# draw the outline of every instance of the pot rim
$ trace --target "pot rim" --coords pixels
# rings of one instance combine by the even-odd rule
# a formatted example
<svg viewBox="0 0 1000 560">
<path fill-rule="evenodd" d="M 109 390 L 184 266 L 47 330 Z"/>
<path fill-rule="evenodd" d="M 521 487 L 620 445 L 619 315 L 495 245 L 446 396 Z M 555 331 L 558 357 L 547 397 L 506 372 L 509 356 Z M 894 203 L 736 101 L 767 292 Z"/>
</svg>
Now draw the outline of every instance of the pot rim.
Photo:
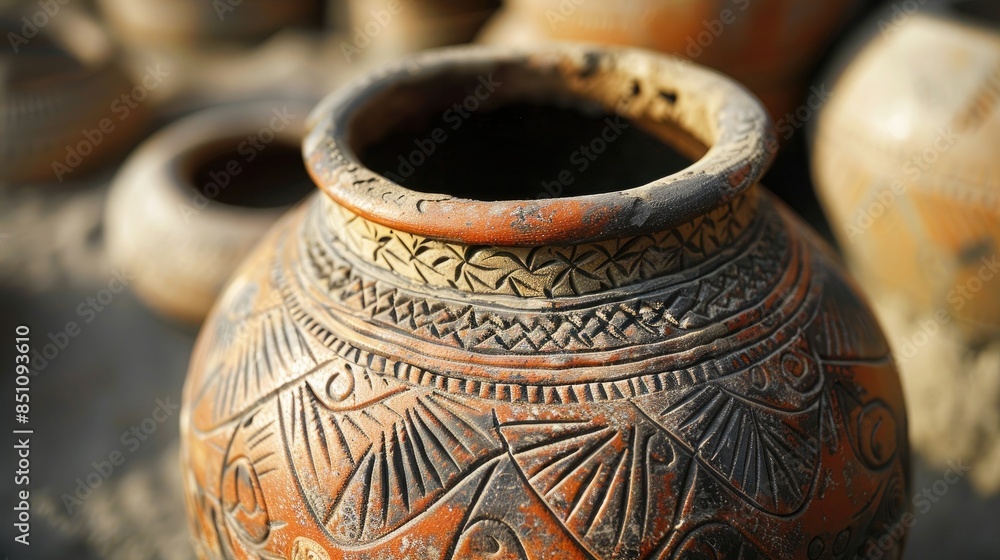
<svg viewBox="0 0 1000 560">
<path fill-rule="evenodd" d="M 525 246 L 578 243 L 633 236 L 680 226 L 718 207 L 757 183 L 773 159 L 776 144 L 767 112 L 752 94 L 728 77 L 679 58 L 638 49 L 571 44 L 554 44 L 532 48 L 465 46 L 428 51 L 386 67 L 327 96 L 310 115 L 303 151 L 312 180 L 334 201 L 366 219 L 405 232 L 454 243 L 474 245 Z M 438 79 L 447 74 L 485 75 L 500 68 L 554 75 L 580 101 L 599 101 L 608 110 L 641 124 L 673 126 L 709 148 L 702 157 L 684 169 L 644 185 L 624 190 L 551 199 L 484 201 L 410 190 L 367 168 L 352 147 L 352 126 L 359 112 L 396 87 Z M 620 102 L 631 84 L 642 83 L 642 97 Z"/>
</svg>

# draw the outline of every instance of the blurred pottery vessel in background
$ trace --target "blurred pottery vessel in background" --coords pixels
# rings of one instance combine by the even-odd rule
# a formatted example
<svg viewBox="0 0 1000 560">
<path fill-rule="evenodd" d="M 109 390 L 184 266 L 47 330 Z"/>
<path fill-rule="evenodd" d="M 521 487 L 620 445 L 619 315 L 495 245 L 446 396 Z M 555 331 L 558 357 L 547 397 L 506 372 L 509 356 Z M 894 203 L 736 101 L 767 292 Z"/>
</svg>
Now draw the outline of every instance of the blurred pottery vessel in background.
<svg viewBox="0 0 1000 560">
<path fill-rule="evenodd" d="M 156 311 L 184 322 L 197 323 L 204 318 L 227 278 L 269 227 L 295 202 L 309 192 L 309 180 L 303 170 L 298 147 L 304 135 L 304 122 L 311 105 L 275 100 L 233 105 L 205 110 L 168 126 L 141 145 L 129 158 L 114 179 L 106 214 L 106 235 L 110 259 L 132 277 L 130 286 L 136 295 Z"/>
<path fill-rule="evenodd" d="M 888 8 L 873 19 L 852 50 L 843 54 L 829 83 L 834 84 L 830 102 L 821 112 L 812 138 L 813 174 L 818 194 L 849 264 L 875 303 L 900 365 L 910 409 L 921 411 L 910 423 L 914 447 L 928 462 L 943 469 L 958 459 L 972 468 L 970 478 L 982 491 L 1000 491 L 1000 426 L 995 415 L 1000 406 L 1000 195 L 1000 2 L 968 0 L 928 3 L 914 14 Z"/>
<path fill-rule="evenodd" d="M 316 33 L 293 29 L 277 33 L 258 44 L 238 47 L 219 45 L 189 51 L 130 49 L 126 58 L 130 74 L 140 80 L 153 69 L 164 77 L 144 103 L 155 108 L 161 117 L 174 120 L 192 112 L 214 106 L 264 99 L 281 98 L 318 100 L 331 89 L 343 82 L 348 66 L 343 60 L 334 40 Z"/>
<path fill-rule="evenodd" d="M 273 98 L 304 98 L 318 99 L 339 81 L 340 54 L 320 32 L 322 5 L 321 0 L 165 0 L 161 2 L 132 2 L 128 0 L 99 0 L 101 10 L 112 31 L 125 46 L 126 67 L 133 79 L 141 80 L 153 70 L 164 79 L 148 92 L 144 104 L 155 107 L 159 115 L 172 119 L 215 105 Z"/>
<path fill-rule="evenodd" d="M 766 112 L 743 88 L 713 72 L 645 51 L 556 46 L 535 50 L 451 49 L 398 63 L 330 96 L 314 113 L 304 150 L 311 175 L 323 191 L 280 221 L 233 277 L 197 341 L 184 392 L 181 439 L 188 509 L 199 554 L 205 558 L 544 558 L 696 558 L 709 551 L 722 558 L 851 558 L 881 544 L 883 558 L 899 558 L 904 543 L 894 528 L 907 506 L 909 460 L 904 402 L 885 342 L 869 312 L 810 229 L 756 183 L 770 163 Z M 563 184 L 563 198 L 548 198 L 531 178 L 534 169 L 559 170 L 565 155 L 556 148 L 578 144 L 584 124 L 606 143 L 610 179 L 595 184 L 602 161 Z M 642 133 L 656 146 L 648 161 L 660 162 L 665 139 L 700 147 L 697 162 L 675 172 L 646 174 L 630 162 Z"/>
<path fill-rule="evenodd" d="M 49 23 L 29 37 L 23 34 L 30 19 L 0 21 L 11 48 L 0 55 L 0 182 L 21 183 L 53 183 L 79 179 L 124 153 L 144 129 L 148 119 L 146 111 L 131 100 L 133 85 L 119 66 L 115 50 L 99 25 L 71 7 L 64 7 L 57 17 L 46 19 Z"/>
<path fill-rule="evenodd" d="M 104 18 L 113 29 L 118 39 L 132 47 L 199 50 L 209 44 L 228 42 L 248 44 L 266 37 L 287 27 L 299 24 L 313 25 L 319 18 L 321 4 L 319 0 L 160 0 L 153 2 L 138 2 L 131 0 L 97 0 Z"/>
<path fill-rule="evenodd" d="M 1000 244 L 1000 117 L 1000 28 L 980 27 L 942 12 L 919 12 L 897 23 L 888 15 L 879 21 L 883 30 L 874 35 L 836 80 L 835 93 L 819 117 L 813 144 L 814 175 L 818 192 L 851 265 L 863 279 L 903 292 L 924 310 L 948 309 L 970 331 L 990 336 L 1000 335 L 1000 285 L 988 287 L 988 278 L 1000 272 L 996 259 Z M 1000 4 L 989 2 L 997 14 L 996 24 L 1000 25 Z M 986 3 L 960 2 L 956 6 Z"/>
<path fill-rule="evenodd" d="M 500 5 L 500 0 L 467 0 L 460 2 L 449 0 L 349 0 L 346 7 L 348 28 L 343 30 L 344 35 L 341 51 L 350 63 L 356 58 L 362 57 L 379 63 L 424 49 L 469 42 Z M 335 0 L 329 4 L 340 3 Z"/>
<path fill-rule="evenodd" d="M 534 44 L 548 40 L 571 41 L 643 47 L 681 56 L 721 71 L 745 85 L 758 95 L 775 118 L 780 118 L 792 111 L 804 96 L 811 67 L 859 4 L 857 0 L 641 0 L 632 1 L 604 0 L 569 1 L 563 0 L 507 0 L 501 12 L 489 22 L 480 37 L 481 42 L 493 44 Z"/>
</svg>

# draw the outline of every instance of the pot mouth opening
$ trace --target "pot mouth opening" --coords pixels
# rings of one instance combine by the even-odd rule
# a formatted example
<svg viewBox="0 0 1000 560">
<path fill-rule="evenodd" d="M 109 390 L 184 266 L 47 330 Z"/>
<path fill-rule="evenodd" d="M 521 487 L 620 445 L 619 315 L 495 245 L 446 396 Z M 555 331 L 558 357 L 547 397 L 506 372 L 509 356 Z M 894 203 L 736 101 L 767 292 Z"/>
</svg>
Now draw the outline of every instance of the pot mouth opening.
<svg viewBox="0 0 1000 560">
<path fill-rule="evenodd" d="M 277 138 L 260 148 L 248 143 L 245 137 L 236 137 L 224 140 L 220 140 L 198 147 L 187 154 L 182 177 L 199 193 L 211 202 L 244 209 L 268 209 L 283 208 L 293 205 L 311 192 L 312 183 L 303 166 L 299 148 L 291 139 Z"/>
<path fill-rule="evenodd" d="M 430 95 L 433 91 L 420 91 L 430 83 L 415 84 L 416 91 L 394 93 L 418 101 L 407 107 L 409 114 L 399 114 L 377 140 L 367 134 L 370 143 L 350 146 L 363 165 L 405 188 L 422 193 L 446 195 L 477 201 L 523 200 L 566 197 L 614 192 L 638 187 L 689 167 L 692 161 L 626 117 L 587 104 L 585 99 L 569 100 L 562 104 L 544 103 L 515 98 L 481 102 L 475 93 L 476 78 L 455 74 L 454 88 L 446 88 L 446 95 Z M 374 116 L 364 111 L 357 116 L 354 124 L 362 129 Z"/>
<path fill-rule="evenodd" d="M 420 55 L 331 95 L 312 114 L 313 127 L 303 147 L 313 180 L 335 201 L 367 219 L 414 234 L 467 244 L 522 245 L 565 244 L 630 235 L 678 226 L 713 209 L 756 183 L 772 159 L 767 113 L 746 90 L 721 75 L 674 58 L 638 50 L 558 45 L 529 51 L 481 47 L 444 49 Z"/>
</svg>

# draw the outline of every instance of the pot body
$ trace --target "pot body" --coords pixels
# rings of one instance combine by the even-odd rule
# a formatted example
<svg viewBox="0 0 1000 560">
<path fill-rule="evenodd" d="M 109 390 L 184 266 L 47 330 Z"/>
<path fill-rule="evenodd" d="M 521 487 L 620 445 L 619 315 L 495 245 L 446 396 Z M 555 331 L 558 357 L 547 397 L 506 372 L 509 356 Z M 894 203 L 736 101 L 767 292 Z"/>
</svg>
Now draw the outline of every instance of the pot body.
<svg viewBox="0 0 1000 560">
<path fill-rule="evenodd" d="M 721 71 L 747 86 L 758 96 L 776 119 L 794 109 L 802 94 L 811 66 L 858 5 L 858 1 L 825 0 L 810 2 L 791 0 L 640 0 L 628 2 L 601 0 L 574 2 L 563 0 L 510 0 L 482 33 L 480 41 L 493 44 L 532 44 L 549 40 L 637 46 L 682 56 Z"/>
<path fill-rule="evenodd" d="M 682 227 L 646 236 L 565 247 L 462 247 L 381 227 L 319 195 L 281 221 L 236 274 L 200 335 L 185 390 L 182 426 L 187 502 L 202 558 L 698 558 L 708 549 L 725 558 L 843 558 L 872 548 L 907 508 L 908 453 L 904 407 L 894 367 L 876 322 L 806 227 L 758 187 Z M 903 542 L 892 537 L 883 557 L 898 558 Z"/>
<path fill-rule="evenodd" d="M 997 272 L 997 251 L 1000 246 L 1000 165 L 995 156 L 1000 137 L 1000 117 L 994 109 L 1000 93 L 1000 33 L 934 13 L 920 13 L 898 20 L 885 16 L 879 30 L 840 75 L 831 100 L 820 116 L 813 143 L 814 175 L 818 192 L 853 269 L 868 283 L 905 294 L 922 313 L 946 312 L 960 319 L 968 331 L 995 336 L 1000 330 L 1000 290 L 988 285 Z"/>
</svg>

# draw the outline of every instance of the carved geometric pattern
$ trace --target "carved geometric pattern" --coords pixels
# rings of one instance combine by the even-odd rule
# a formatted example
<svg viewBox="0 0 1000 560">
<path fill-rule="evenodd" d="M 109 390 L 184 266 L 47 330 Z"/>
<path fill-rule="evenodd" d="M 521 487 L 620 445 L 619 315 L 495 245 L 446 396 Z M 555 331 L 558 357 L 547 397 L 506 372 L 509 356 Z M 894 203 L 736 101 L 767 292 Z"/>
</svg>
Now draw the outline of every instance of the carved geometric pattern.
<svg viewBox="0 0 1000 560">
<path fill-rule="evenodd" d="M 529 560 L 529 556 L 515 533 L 515 529 L 503 521 L 492 519 L 479 519 L 474 522 L 464 531 L 457 544 L 452 560 Z"/>
<path fill-rule="evenodd" d="M 613 348 L 659 340 L 674 330 L 698 328 L 736 311 L 767 294 L 784 271 L 785 257 L 779 252 L 787 246 L 786 232 L 774 213 L 763 217 L 751 235 L 709 259 L 700 267 L 694 267 L 662 294 L 653 293 L 587 309 L 571 308 L 561 312 L 558 308 L 540 312 L 462 304 L 402 289 L 386 281 L 364 275 L 338 254 L 335 244 L 311 243 L 307 249 L 317 282 L 327 290 L 329 297 L 348 311 L 405 331 L 411 335 L 476 351 L 510 353 L 544 353 Z"/>
<path fill-rule="evenodd" d="M 317 363 L 311 344 L 296 325 L 287 308 L 282 306 L 276 306 L 251 314 L 242 314 L 229 320 L 220 320 L 215 327 L 218 344 L 213 350 L 211 357 L 215 370 L 209 380 L 201 389 L 197 399 L 212 399 L 213 423 L 218 423 L 246 410 L 256 399 L 258 395 L 270 393 L 291 379 L 290 373 L 298 363 Z M 257 286 L 248 286 L 249 291 L 255 291 Z"/>
<path fill-rule="evenodd" d="M 347 252 L 401 276 L 429 286 L 453 288 L 472 293 L 513 295 L 521 297 L 546 298 L 584 295 L 635 284 L 698 264 L 738 238 L 749 225 L 755 213 L 758 202 L 756 192 L 739 196 L 716 209 L 678 228 L 635 237 L 562 247 L 553 246 L 501 248 L 452 244 L 398 231 L 361 218 L 343 207 L 332 203 L 323 204 L 329 231 L 343 243 Z"/>
<path fill-rule="evenodd" d="M 309 317 L 291 299 L 287 311 L 297 321 L 292 329 L 301 329 L 310 336 L 323 341 L 337 356 L 376 375 L 392 377 L 407 385 L 441 390 L 453 395 L 462 395 L 484 399 L 527 404 L 560 404 L 604 402 L 631 398 L 694 386 L 721 375 L 719 371 L 697 366 L 691 368 L 636 375 L 625 379 L 579 383 L 568 383 L 548 385 L 536 385 L 514 382 L 473 380 L 432 371 L 368 351 L 336 338 L 315 320 Z M 219 369 L 213 377 L 215 383 L 231 373 Z M 224 383 L 224 387 L 238 387 L 238 384 Z M 734 359 L 748 359 L 737 354 Z M 774 341 L 766 340 L 768 345 Z M 296 336 L 304 336 L 296 332 Z"/>
</svg>

